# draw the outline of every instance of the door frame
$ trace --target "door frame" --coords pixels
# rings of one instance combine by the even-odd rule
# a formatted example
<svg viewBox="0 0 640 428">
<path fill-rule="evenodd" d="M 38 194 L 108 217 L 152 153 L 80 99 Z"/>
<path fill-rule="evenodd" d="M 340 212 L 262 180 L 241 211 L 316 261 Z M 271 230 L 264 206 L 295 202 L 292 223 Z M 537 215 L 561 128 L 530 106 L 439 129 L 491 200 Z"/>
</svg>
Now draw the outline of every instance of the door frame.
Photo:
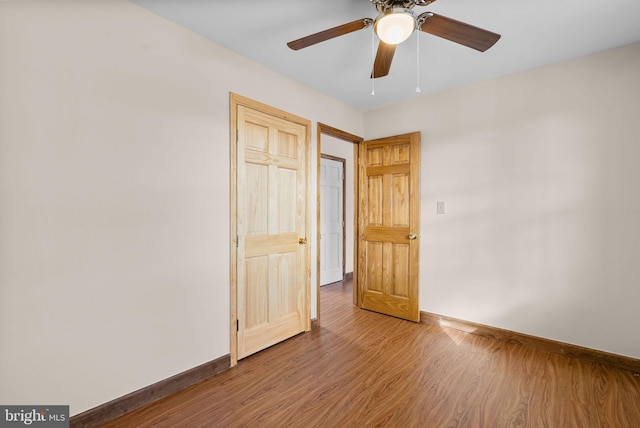
<svg viewBox="0 0 640 428">
<path fill-rule="evenodd" d="M 322 153 L 320 163 L 322 159 L 327 159 L 333 161 L 342 163 L 343 172 L 342 185 L 342 199 L 340 203 L 342 204 L 342 234 L 342 265 L 341 269 L 342 275 L 342 280 L 344 280 L 345 272 L 345 268 L 346 250 L 345 246 L 346 242 L 346 203 L 346 159 L 331 155 Z M 318 259 L 321 263 L 321 252 L 322 244 L 321 240 L 318 240 Z M 322 199 L 320 193 L 317 198 L 320 202 Z M 318 217 L 318 224 L 321 224 L 321 219 Z M 322 285 L 318 282 L 318 288 Z M 320 236 L 321 232 L 317 235 Z"/>
<path fill-rule="evenodd" d="M 320 242 L 321 213 L 320 198 L 320 162 L 322 154 L 321 151 L 321 139 L 322 135 L 331 136 L 354 145 L 354 179 L 357 175 L 359 160 L 359 146 L 364 140 L 363 138 L 319 122 L 317 124 L 317 149 L 316 158 L 317 162 L 316 193 L 317 197 L 316 226 L 316 242 Z M 353 284 L 353 304 L 358 305 L 357 280 L 358 228 L 358 215 L 356 207 L 354 205 L 354 261 Z M 316 274 L 317 307 L 316 311 L 317 317 L 312 326 L 314 329 L 320 327 L 321 317 L 320 294 L 320 256 L 319 245 L 315 245 L 317 249 Z M 354 183 L 354 204 L 357 204 L 358 198 L 358 184 L 356 180 Z"/>
<path fill-rule="evenodd" d="M 242 106 L 304 126 L 305 130 L 306 163 L 304 167 L 306 171 L 305 193 L 306 197 L 305 204 L 307 212 L 305 220 L 305 228 L 310 234 L 310 216 L 311 210 L 309 193 L 311 186 L 310 182 L 311 170 L 311 121 L 240 95 L 230 92 L 230 184 L 230 291 L 230 316 L 229 320 L 230 346 L 230 366 L 234 367 L 238 363 L 237 322 L 237 294 L 238 290 L 237 277 L 237 252 L 238 242 L 237 217 L 237 126 L 238 122 L 237 111 L 238 107 Z M 307 261 L 305 310 L 306 316 L 306 331 L 311 328 L 310 312 L 311 280 L 310 270 L 311 256 L 310 245 L 305 245 L 305 257 Z"/>
</svg>

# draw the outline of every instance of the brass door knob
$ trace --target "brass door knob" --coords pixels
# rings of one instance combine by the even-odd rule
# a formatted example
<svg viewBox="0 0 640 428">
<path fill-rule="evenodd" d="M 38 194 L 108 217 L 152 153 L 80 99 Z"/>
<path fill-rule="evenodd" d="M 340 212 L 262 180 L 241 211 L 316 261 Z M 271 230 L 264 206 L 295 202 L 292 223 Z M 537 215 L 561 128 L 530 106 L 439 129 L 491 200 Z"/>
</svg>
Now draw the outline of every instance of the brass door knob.
<svg viewBox="0 0 640 428">
<path fill-rule="evenodd" d="M 417 239 L 417 235 L 415 234 L 410 234 L 408 237 L 409 240 L 415 240 Z"/>
<path fill-rule="evenodd" d="M 304 238 L 299 238 L 298 242 L 301 246 L 302 245 L 307 243 L 307 239 L 306 237 Z"/>
</svg>

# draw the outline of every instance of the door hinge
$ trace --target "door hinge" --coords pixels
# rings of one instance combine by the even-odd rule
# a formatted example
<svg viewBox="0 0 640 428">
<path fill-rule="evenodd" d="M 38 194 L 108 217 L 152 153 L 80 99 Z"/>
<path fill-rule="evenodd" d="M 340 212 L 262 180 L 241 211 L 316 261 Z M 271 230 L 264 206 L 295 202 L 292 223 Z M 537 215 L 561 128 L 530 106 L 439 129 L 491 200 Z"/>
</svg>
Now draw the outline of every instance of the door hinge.
<svg viewBox="0 0 640 428">
<path fill-rule="evenodd" d="M 237 330 L 235 331 L 239 332 L 239 320 L 236 320 L 236 326 Z"/>
<path fill-rule="evenodd" d="M 239 246 L 239 237 L 240 236 L 236 235 L 236 248 L 240 247 Z"/>
</svg>

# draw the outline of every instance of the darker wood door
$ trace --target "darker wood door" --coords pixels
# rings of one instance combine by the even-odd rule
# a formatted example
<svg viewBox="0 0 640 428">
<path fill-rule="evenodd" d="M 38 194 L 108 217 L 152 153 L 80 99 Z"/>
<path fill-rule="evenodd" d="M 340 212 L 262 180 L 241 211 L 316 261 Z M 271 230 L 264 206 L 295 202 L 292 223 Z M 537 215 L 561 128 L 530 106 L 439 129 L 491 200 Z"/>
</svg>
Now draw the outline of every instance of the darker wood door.
<svg viewBox="0 0 640 428">
<path fill-rule="evenodd" d="M 420 132 L 362 142 L 360 146 L 359 189 L 358 299 L 361 308 L 417 322 L 420 318 L 418 297 L 419 283 L 420 189 Z"/>
</svg>

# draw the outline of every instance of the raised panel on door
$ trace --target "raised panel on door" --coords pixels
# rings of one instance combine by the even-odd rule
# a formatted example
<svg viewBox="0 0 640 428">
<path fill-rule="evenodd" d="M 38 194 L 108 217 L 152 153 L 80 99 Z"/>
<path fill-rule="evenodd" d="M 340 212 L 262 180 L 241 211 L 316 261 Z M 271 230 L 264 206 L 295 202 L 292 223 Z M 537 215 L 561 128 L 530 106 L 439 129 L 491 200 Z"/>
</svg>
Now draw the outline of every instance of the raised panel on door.
<svg viewBox="0 0 640 428">
<path fill-rule="evenodd" d="M 419 321 L 418 283 L 419 277 L 419 209 L 420 133 L 415 133 L 368 141 L 361 144 L 359 175 L 360 196 L 359 207 L 358 302 L 362 308 L 414 321 Z"/>
</svg>

